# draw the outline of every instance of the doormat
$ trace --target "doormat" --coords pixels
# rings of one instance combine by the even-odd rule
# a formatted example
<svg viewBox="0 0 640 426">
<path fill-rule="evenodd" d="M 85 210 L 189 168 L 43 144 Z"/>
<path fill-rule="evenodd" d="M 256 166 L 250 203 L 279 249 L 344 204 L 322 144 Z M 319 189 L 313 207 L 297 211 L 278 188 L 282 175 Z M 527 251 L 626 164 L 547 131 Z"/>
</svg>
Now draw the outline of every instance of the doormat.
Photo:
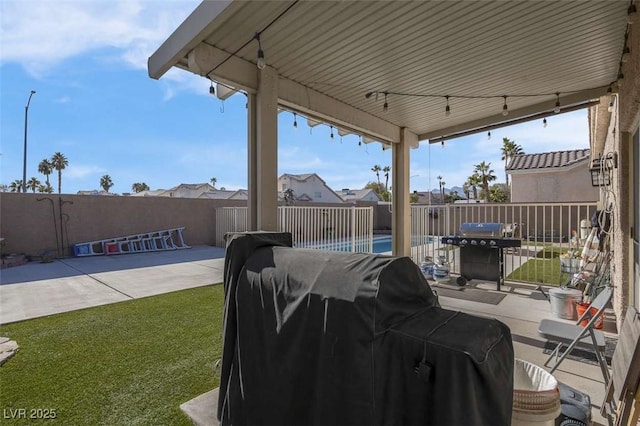
<svg viewBox="0 0 640 426">
<path fill-rule="evenodd" d="M 586 349 L 574 348 L 566 358 L 577 361 L 583 362 L 594 365 L 599 365 L 594 351 L 588 350 Z M 611 361 L 617 344 L 617 339 L 605 336 L 605 359 L 608 365 L 611 365 Z M 544 346 L 543 353 L 547 354 L 551 354 L 556 347 L 558 343 L 550 341 L 547 341 Z M 568 347 L 568 345 L 564 345 L 561 349 Z"/>
<path fill-rule="evenodd" d="M 465 288 L 461 290 L 454 290 L 442 287 L 443 286 L 433 286 L 432 289 L 439 296 L 471 301 L 476 302 L 497 305 L 506 297 L 506 294 L 502 294 L 470 288 Z"/>
</svg>

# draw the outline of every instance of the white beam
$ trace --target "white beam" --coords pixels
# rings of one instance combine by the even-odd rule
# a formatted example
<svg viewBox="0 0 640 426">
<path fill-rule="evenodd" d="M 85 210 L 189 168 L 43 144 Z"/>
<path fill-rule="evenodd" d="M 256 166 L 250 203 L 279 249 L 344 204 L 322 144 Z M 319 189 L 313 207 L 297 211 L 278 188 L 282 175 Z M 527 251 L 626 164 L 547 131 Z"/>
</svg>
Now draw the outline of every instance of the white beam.
<svg viewBox="0 0 640 426">
<path fill-rule="evenodd" d="M 164 75 L 170 68 L 178 63 L 190 51 L 223 23 L 230 16 L 242 6 L 242 2 L 235 2 L 231 0 L 218 0 L 214 1 L 203 1 L 182 23 L 152 55 L 148 60 L 148 73 L 151 78 L 158 79 Z"/>
<path fill-rule="evenodd" d="M 188 70 L 198 75 L 207 76 L 216 81 L 219 81 L 235 88 L 243 90 L 249 93 L 255 92 L 258 88 L 258 70 L 256 66 L 250 62 L 235 56 L 230 57 L 228 53 L 220 49 L 204 44 L 199 44 L 188 53 L 187 58 Z"/>
<path fill-rule="evenodd" d="M 316 119 L 322 120 L 339 127 L 358 133 L 367 135 L 377 140 L 396 144 L 400 139 L 400 127 L 337 100 L 286 78 L 280 76 L 279 87 L 279 96 L 280 104 L 291 109 Z"/>
</svg>

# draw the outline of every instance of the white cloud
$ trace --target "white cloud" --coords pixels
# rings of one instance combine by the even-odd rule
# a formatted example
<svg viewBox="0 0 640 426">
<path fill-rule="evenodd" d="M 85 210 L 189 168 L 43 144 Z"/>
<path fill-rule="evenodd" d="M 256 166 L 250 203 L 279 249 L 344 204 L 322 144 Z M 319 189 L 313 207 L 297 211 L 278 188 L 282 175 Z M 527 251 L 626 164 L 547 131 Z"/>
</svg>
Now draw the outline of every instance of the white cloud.
<svg viewBox="0 0 640 426">
<path fill-rule="evenodd" d="M 64 186 L 65 178 L 69 179 L 76 180 L 84 179 L 90 176 L 107 172 L 105 169 L 99 166 L 95 165 L 81 165 L 70 165 L 63 170 L 62 172 L 63 188 Z M 57 176 L 57 172 L 54 172 L 54 175 Z"/>
<path fill-rule="evenodd" d="M 196 0 L 164 1 L 160 8 L 158 2 L 146 0 L 79 1 L 81 0 L 41 1 L 4 0 L 2 4 L 0 43 L 3 47 L 1 54 L 1 62 L 19 62 L 31 75 L 42 76 L 51 68 L 68 59 L 85 53 L 106 48 L 115 49 L 120 53 L 120 60 L 135 68 L 145 69 L 148 56 L 170 35 L 199 2 Z"/>
<path fill-rule="evenodd" d="M 71 98 L 67 96 L 64 96 L 59 98 L 55 100 L 54 101 L 54 102 L 62 104 L 65 104 L 71 102 Z"/>
</svg>

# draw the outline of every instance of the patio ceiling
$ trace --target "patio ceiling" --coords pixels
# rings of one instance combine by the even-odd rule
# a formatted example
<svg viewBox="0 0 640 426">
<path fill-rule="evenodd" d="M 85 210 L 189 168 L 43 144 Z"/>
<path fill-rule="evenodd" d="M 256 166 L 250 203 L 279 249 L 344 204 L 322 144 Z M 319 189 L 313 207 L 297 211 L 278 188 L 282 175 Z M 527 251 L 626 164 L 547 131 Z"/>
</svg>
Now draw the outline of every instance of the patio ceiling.
<svg viewBox="0 0 640 426">
<path fill-rule="evenodd" d="M 406 127 L 421 140 L 436 141 L 553 113 L 558 97 L 563 112 L 581 107 L 605 94 L 611 83 L 617 80 L 627 26 L 627 1 L 547 1 L 526 0 L 516 1 L 204 1 L 149 60 L 149 75 L 158 79 L 171 67 L 176 66 L 247 91 L 256 91 L 258 72 L 256 67 L 258 42 L 252 38 L 258 32 L 267 65 L 274 68 L 279 76 L 278 96 L 281 106 L 385 142 L 398 142 L 399 128 Z M 449 96 L 450 114 L 445 116 L 446 96 Z M 509 115 L 502 115 L 506 95 Z M 388 108 L 384 111 L 385 91 Z"/>
</svg>

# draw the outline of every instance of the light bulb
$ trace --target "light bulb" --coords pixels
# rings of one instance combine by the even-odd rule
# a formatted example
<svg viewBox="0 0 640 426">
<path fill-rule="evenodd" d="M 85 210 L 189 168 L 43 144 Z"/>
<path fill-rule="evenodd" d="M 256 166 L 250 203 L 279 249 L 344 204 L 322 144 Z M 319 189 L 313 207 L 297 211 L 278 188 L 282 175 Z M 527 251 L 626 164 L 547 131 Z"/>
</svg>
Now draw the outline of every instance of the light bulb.
<svg viewBox="0 0 640 426">
<path fill-rule="evenodd" d="M 294 114 L 294 119 L 293 126 L 296 130 L 298 127 L 297 120 L 297 116 L 295 112 Z"/>
<path fill-rule="evenodd" d="M 449 96 L 445 96 L 446 100 L 445 115 L 446 116 L 450 116 L 451 111 L 450 109 L 449 100 Z"/>
<path fill-rule="evenodd" d="M 629 6 L 627 20 L 628 24 L 633 24 L 637 22 L 638 20 L 638 13 L 636 8 L 633 4 Z"/>
<path fill-rule="evenodd" d="M 487 135 L 487 139 L 490 140 L 491 140 L 491 132 L 489 131 Z"/>
<path fill-rule="evenodd" d="M 625 46 L 621 59 L 621 62 L 624 63 L 628 62 L 628 61 L 630 57 L 630 50 L 628 46 Z"/>
<path fill-rule="evenodd" d="M 386 112 L 388 111 L 388 103 L 385 101 L 383 105 L 383 111 Z"/>
<path fill-rule="evenodd" d="M 215 89 L 212 81 L 211 83 L 211 87 L 210 85 L 209 91 L 210 95 L 214 96 L 215 94 Z"/>
<path fill-rule="evenodd" d="M 547 126 L 547 121 L 545 117 L 543 120 L 543 127 L 546 128 Z"/>
<path fill-rule="evenodd" d="M 330 137 L 332 141 L 334 138 L 333 128 L 334 127 L 330 126 Z"/>
<path fill-rule="evenodd" d="M 504 104 L 502 110 L 502 114 L 503 116 L 507 116 L 509 113 L 507 103 L 507 96 L 503 96 L 504 100 Z"/>
<path fill-rule="evenodd" d="M 261 70 L 265 68 L 266 65 L 264 57 L 264 53 L 262 49 L 260 48 L 257 53 L 257 68 Z"/>
<path fill-rule="evenodd" d="M 554 113 L 560 113 L 561 109 L 560 108 L 560 104 L 559 93 L 556 93 L 556 101 L 554 109 Z"/>
</svg>

